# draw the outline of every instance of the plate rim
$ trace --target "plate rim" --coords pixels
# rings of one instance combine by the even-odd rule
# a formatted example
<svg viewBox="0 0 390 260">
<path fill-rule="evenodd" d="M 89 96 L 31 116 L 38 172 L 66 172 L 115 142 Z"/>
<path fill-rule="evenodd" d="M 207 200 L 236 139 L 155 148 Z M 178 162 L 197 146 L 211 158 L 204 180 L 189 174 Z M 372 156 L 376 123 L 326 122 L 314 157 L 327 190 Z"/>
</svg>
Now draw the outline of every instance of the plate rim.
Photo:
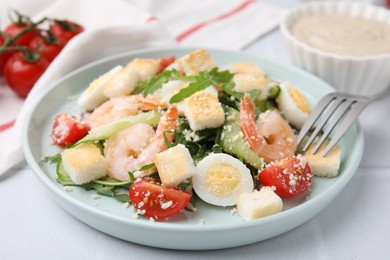
<svg viewBox="0 0 390 260">
<path fill-rule="evenodd" d="M 72 76 L 97 65 L 127 56 L 139 55 L 147 53 L 167 51 L 193 51 L 203 47 L 153 47 L 117 53 L 117 54 L 102 58 L 84 65 L 74 70 L 55 81 L 37 97 L 27 114 L 23 129 L 23 150 L 26 160 L 36 176 L 53 192 L 58 196 L 81 209 L 91 214 L 96 214 L 100 217 L 126 225 L 136 225 L 142 228 L 165 231 L 175 229 L 175 231 L 189 232 L 220 231 L 225 231 L 244 228 L 248 228 L 261 225 L 280 220 L 309 208 L 331 192 L 335 192 L 341 184 L 340 191 L 355 173 L 361 161 L 364 149 L 364 135 L 360 125 L 357 121 L 353 127 L 356 132 L 356 146 L 353 152 L 354 158 L 358 158 L 357 164 L 351 165 L 347 168 L 335 183 L 312 199 L 304 202 L 299 205 L 274 215 L 258 219 L 230 224 L 227 227 L 226 224 L 216 224 L 194 225 L 164 221 L 159 222 L 141 221 L 132 218 L 131 216 L 127 219 L 115 215 L 111 213 L 102 211 L 94 207 L 90 207 L 77 199 L 67 195 L 59 189 L 56 183 L 51 180 L 44 172 L 41 168 L 39 164 L 34 158 L 28 139 L 29 131 L 29 126 L 32 120 L 34 112 L 44 97 L 51 91 L 61 82 L 65 81 Z M 226 49 L 216 48 L 204 48 L 211 52 L 223 52 L 231 54 L 239 55 L 243 57 L 249 57 L 269 64 L 283 67 L 295 73 L 297 72 L 313 80 L 320 82 L 328 87 L 327 91 L 336 91 L 329 84 L 317 77 L 297 67 L 288 64 L 284 64 L 260 57 L 254 54 Z M 348 174 L 344 172 L 348 170 L 353 172 Z M 69 214 L 73 215 L 68 211 Z"/>
</svg>

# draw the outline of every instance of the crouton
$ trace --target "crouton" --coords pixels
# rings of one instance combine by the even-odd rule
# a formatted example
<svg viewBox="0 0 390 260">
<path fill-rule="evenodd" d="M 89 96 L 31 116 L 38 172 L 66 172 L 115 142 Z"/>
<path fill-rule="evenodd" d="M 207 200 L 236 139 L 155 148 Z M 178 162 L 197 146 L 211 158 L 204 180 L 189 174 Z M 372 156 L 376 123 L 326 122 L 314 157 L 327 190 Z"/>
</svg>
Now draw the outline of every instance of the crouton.
<svg viewBox="0 0 390 260">
<path fill-rule="evenodd" d="M 283 207 L 283 201 L 269 186 L 265 186 L 260 189 L 260 191 L 256 190 L 250 193 L 246 192 L 242 193 L 238 196 L 237 203 L 237 210 L 239 215 L 245 220 L 251 220 L 264 217 L 278 213 L 282 211 Z"/>
<path fill-rule="evenodd" d="M 235 63 L 229 64 L 228 69 L 233 73 L 241 73 L 251 75 L 255 77 L 256 78 L 265 78 L 266 75 L 265 72 L 260 69 L 256 64 L 247 62 L 243 62 L 241 63 Z"/>
<path fill-rule="evenodd" d="M 220 103 L 217 97 L 212 93 L 204 91 L 200 91 L 190 96 L 184 100 L 183 109 L 184 114 L 187 118 L 190 126 L 193 131 L 196 131 L 208 128 L 217 128 L 223 125 L 224 119 L 224 112 Z"/>
<path fill-rule="evenodd" d="M 234 90 L 240 92 L 249 92 L 257 89 L 263 91 L 261 92 L 267 94 L 267 89 L 268 81 L 263 77 L 259 78 L 249 74 L 239 73 L 234 75 L 233 80 L 235 84 Z"/>
<path fill-rule="evenodd" d="M 307 151 L 306 150 L 305 156 L 312 172 L 314 176 L 327 177 L 336 177 L 339 173 L 340 164 L 341 160 L 341 149 L 337 146 L 333 148 L 327 156 L 323 157 L 322 154 L 327 146 L 323 144 L 314 156 L 312 153 L 315 145 L 311 145 Z"/>
<path fill-rule="evenodd" d="M 93 180 L 106 176 L 108 169 L 108 165 L 106 160 L 102 154 L 100 150 L 95 144 L 91 143 L 84 143 L 86 144 L 81 144 L 73 148 L 63 150 L 61 154 L 63 165 L 65 170 L 69 175 L 73 182 L 77 184 L 82 184 L 87 183 Z"/>
<path fill-rule="evenodd" d="M 118 71 L 107 84 L 103 91 L 103 94 L 109 98 L 118 97 L 118 96 L 127 95 L 131 94 L 134 90 L 136 86 L 139 82 L 139 76 L 137 72 L 132 68 L 127 65 L 127 66 Z"/>
<path fill-rule="evenodd" d="M 123 69 L 116 74 L 114 76 L 107 84 L 104 90 L 104 95 L 110 98 L 125 95 L 131 94 L 139 83 L 145 80 L 149 79 L 157 74 L 159 67 L 159 61 L 156 59 L 141 59 L 137 58 L 128 63 Z"/>
<path fill-rule="evenodd" d="M 155 59 L 143 59 L 137 58 L 132 61 L 129 65 L 133 70 L 137 72 L 139 80 L 139 82 L 149 79 L 153 77 L 158 73 L 159 67 L 159 60 Z"/>
<path fill-rule="evenodd" d="M 158 171 L 161 181 L 164 186 L 171 187 L 175 187 L 196 173 L 196 168 L 190 154 L 189 150 L 182 144 L 179 144 L 175 146 L 166 150 L 166 151 L 154 155 L 153 159 Z"/>
<path fill-rule="evenodd" d="M 103 94 L 103 92 L 109 81 L 113 78 L 116 73 L 122 69 L 122 66 L 117 65 L 113 68 L 107 72 L 97 78 L 91 82 L 86 90 L 82 94 L 78 100 L 78 104 L 86 111 L 91 111 L 105 102 L 109 98 Z"/>
<path fill-rule="evenodd" d="M 201 49 L 194 52 L 188 54 L 178 59 L 167 68 L 167 70 L 171 69 L 175 69 L 180 72 L 184 73 L 186 75 L 195 75 L 202 71 L 209 71 L 215 67 L 217 66 L 214 61 L 211 57 L 209 53 L 204 49 Z"/>
</svg>

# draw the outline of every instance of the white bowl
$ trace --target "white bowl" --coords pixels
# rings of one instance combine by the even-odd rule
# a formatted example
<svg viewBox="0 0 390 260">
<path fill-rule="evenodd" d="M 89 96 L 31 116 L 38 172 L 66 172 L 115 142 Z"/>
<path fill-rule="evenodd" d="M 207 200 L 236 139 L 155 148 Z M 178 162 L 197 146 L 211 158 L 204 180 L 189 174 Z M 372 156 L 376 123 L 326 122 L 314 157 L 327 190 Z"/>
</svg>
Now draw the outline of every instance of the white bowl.
<svg viewBox="0 0 390 260">
<path fill-rule="evenodd" d="M 390 83 L 390 54 L 359 56 L 349 56 L 326 52 L 316 48 L 312 47 L 300 40 L 291 33 L 291 27 L 300 17 L 321 14 L 339 14 L 377 20 L 385 23 L 390 24 L 390 12 L 386 9 L 381 7 L 361 3 L 343 2 L 313 2 L 302 5 L 291 11 L 285 15 L 280 24 L 280 28 L 286 41 L 289 53 L 292 60 L 296 65 L 316 75 L 325 80 L 339 91 L 342 92 L 371 96 L 383 91 L 389 87 Z"/>
</svg>

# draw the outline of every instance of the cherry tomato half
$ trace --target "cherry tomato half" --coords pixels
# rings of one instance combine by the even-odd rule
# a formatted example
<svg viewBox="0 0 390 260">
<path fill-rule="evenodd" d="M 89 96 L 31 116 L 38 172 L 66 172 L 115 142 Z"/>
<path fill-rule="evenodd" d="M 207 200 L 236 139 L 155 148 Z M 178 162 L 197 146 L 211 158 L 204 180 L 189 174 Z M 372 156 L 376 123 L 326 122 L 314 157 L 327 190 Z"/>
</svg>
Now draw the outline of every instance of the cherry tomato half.
<svg viewBox="0 0 390 260">
<path fill-rule="evenodd" d="M 29 31 L 20 36 L 20 37 L 13 42 L 13 45 L 18 46 L 28 46 L 32 39 L 38 34 L 38 30 L 37 29 L 33 29 Z M 6 27 L 5 32 L 7 35 L 12 37 L 16 35 L 22 30 L 29 25 L 26 23 L 16 24 L 18 23 L 11 23 Z"/>
<path fill-rule="evenodd" d="M 52 129 L 52 139 L 53 143 L 62 147 L 65 147 L 75 143 L 82 138 L 87 135 L 90 128 L 87 124 L 80 121 L 74 116 L 65 113 L 61 113 L 55 117 Z"/>
<path fill-rule="evenodd" d="M 61 21 L 57 20 L 53 22 L 53 23 L 50 27 L 50 29 L 53 34 L 57 39 L 59 43 L 64 45 L 71 39 L 75 36 L 85 30 L 84 29 L 81 25 L 80 25 L 74 22 L 65 20 L 66 21 Z"/>
<path fill-rule="evenodd" d="M 189 202 L 191 198 L 191 194 L 185 192 L 178 189 L 165 187 L 151 178 L 137 178 L 130 188 L 129 193 L 130 200 L 135 209 L 137 209 L 139 214 L 141 214 L 146 217 L 156 219 L 164 219 L 177 214 L 183 210 Z"/>
<path fill-rule="evenodd" d="M 7 62 L 4 69 L 4 74 L 6 82 L 11 89 L 17 93 L 20 97 L 26 97 L 36 82 L 48 67 L 49 63 L 46 59 L 40 58 L 36 61 L 26 61 L 21 52 L 15 52 Z"/>
<path fill-rule="evenodd" d="M 304 157 L 298 156 L 300 157 L 294 157 L 281 160 L 281 161 L 270 164 L 264 169 L 259 173 L 258 178 L 264 186 L 273 186 L 276 188 L 275 193 L 282 197 L 289 197 L 298 195 L 308 190 L 311 184 L 312 175 L 311 170 L 307 162 Z"/>
<path fill-rule="evenodd" d="M 55 58 L 61 51 L 63 47 L 64 46 L 56 43 L 49 43 L 43 40 L 41 36 L 35 36 L 37 37 L 33 38 L 29 45 L 30 50 L 34 50 L 39 46 L 40 46 L 38 52 L 39 55 L 44 58 L 50 62 L 55 59 Z"/>
</svg>

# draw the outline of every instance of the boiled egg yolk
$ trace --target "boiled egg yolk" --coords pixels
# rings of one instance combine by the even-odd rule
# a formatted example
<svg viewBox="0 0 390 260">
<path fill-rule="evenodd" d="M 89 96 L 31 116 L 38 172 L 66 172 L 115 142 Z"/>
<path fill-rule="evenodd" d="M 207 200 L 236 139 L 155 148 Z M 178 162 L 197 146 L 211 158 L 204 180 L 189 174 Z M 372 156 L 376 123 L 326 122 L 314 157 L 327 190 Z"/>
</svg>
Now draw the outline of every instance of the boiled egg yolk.
<svg viewBox="0 0 390 260">
<path fill-rule="evenodd" d="M 211 193 L 217 196 L 222 197 L 230 195 L 235 191 L 240 184 L 240 175 L 239 170 L 235 168 L 230 165 L 224 164 L 217 164 L 210 167 L 207 173 L 205 180 L 205 185 L 209 191 Z"/>
<path fill-rule="evenodd" d="M 302 112 L 309 113 L 311 112 L 311 109 L 307 99 L 305 95 L 299 90 L 292 87 L 289 87 L 288 90 L 291 97 L 293 101 L 296 105 Z"/>
</svg>

